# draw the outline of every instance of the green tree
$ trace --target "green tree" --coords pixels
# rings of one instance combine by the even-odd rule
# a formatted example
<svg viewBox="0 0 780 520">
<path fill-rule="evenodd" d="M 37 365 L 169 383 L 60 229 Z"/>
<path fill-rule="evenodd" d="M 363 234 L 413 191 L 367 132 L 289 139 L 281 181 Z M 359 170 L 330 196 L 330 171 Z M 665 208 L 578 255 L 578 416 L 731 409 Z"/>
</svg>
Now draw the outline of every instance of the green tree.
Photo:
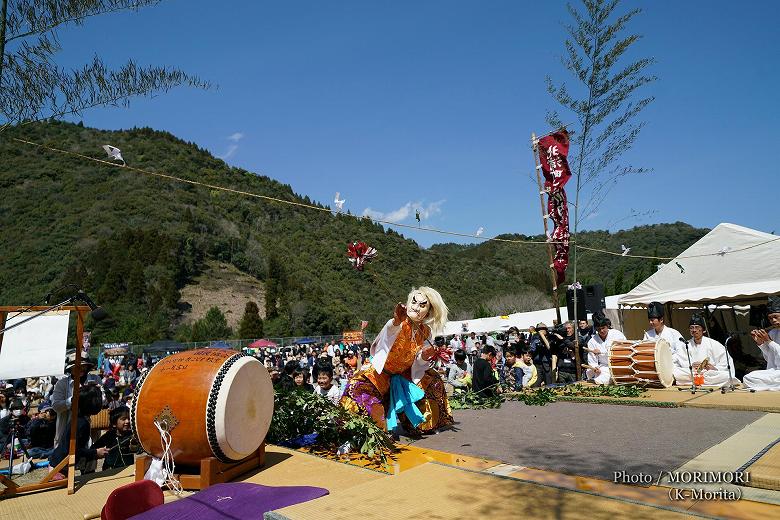
<svg viewBox="0 0 780 520">
<path fill-rule="evenodd" d="M 287 277 L 284 267 L 276 253 L 272 253 L 269 258 L 265 288 L 265 296 L 266 318 L 272 319 L 278 316 L 280 312 L 280 308 L 286 307 L 286 303 Z"/>
<path fill-rule="evenodd" d="M 259 338 L 263 336 L 263 321 L 259 314 L 259 309 L 256 303 L 250 300 L 245 306 L 244 314 L 239 324 L 239 328 L 238 332 L 239 338 Z"/>
<path fill-rule="evenodd" d="M 568 112 L 564 115 L 555 110 L 548 112 L 548 123 L 554 128 L 561 128 L 572 113 L 577 120 L 578 131 L 573 132 L 572 146 L 569 161 L 576 184 L 572 240 L 574 244 L 573 261 L 573 279 L 577 280 L 578 259 L 577 236 L 580 222 L 595 212 L 618 179 L 627 175 L 642 173 L 649 170 L 618 163 L 618 158 L 632 147 L 644 125 L 637 117 L 655 98 L 639 96 L 639 89 L 656 80 L 656 76 L 646 75 L 646 69 L 655 62 L 652 58 L 625 59 L 625 53 L 642 37 L 637 34 L 624 35 L 625 27 L 642 9 L 633 9 L 622 15 L 615 13 L 620 0 L 582 0 L 581 11 L 567 3 L 567 8 L 575 23 L 565 26 L 568 36 L 564 43 L 566 50 L 561 62 L 574 77 L 574 84 L 562 82 L 556 84 L 550 77 L 546 77 L 548 93 Z"/>
<path fill-rule="evenodd" d="M 138 260 L 132 262 L 132 264 L 127 281 L 127 297 L 134 302 L 139 302 L 143 300 L 146 291 L 145 280 L 143 271 L 143 267 Z"/>
<path fill-rule="evenodd" d="M 616 270 L 613 284 L 613 294 L 622 294 L 624 287 L 624 268 L 621 264 Z"/>
<path fill-rule="evenodd" d="M 208 341 L 228 338 L 232 335 L 232 331 L 228 326 L 225 316 L 217 306 L 212 306 L 203 318 L 194 322 L 192 326 L 192 334 L 191 341 Z"/>
<path fill-rule="evenodd" d="M 9 126 L 25 121 L 38 120 L 80 112 L 91 107 L 114 104 L 127 105 L 130 97 L 164 92 L 179 85 L 188 85 L 200 88 L 210 88 L 208 83 L 174 68 L 158 67 L 142 68 L 131 60 L 117 69 L 111 69 L 97 56 L 88 64 L 79 69 L 66 69 L 56 64 L 54 58 L 61 49 L 57 32 L 59 28 L 83 24 L 87 18 L 120 10 L 135 10 L 159 3 L 159 0 L 0 0 L 0 126 L 0 132 Z"/>
</svg>

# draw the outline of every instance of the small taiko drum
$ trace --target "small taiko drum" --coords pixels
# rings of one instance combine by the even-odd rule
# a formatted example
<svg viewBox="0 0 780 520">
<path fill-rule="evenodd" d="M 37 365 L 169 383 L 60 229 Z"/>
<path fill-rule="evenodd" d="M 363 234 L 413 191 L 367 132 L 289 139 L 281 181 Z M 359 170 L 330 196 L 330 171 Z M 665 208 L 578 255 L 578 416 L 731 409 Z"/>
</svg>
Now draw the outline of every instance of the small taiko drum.
<svg viewBox="0 0 780 520">
<path fill-rule="evenodd" d="M 615 341 L 611 344 L 608 357 L 612 380 L 614 384 L 634 384 L 647 386 L 669 387 L 674 383 L 672 354 L 669 343 L 660 338 L 657 342 L 652 340 L 636 341 Z"/>
<path fill-rule="evenodd" d="M 199 465 L 201 460 L 213 456 L 224 462 L 239 461 L 249 456 L 259 448 L 270 426 L 274 403 L 274 391 L 267 369 L 254 357 L 227 349 L 204 348 L 198 350 L 182 352 L 165 357 L 139 378 L 131 408 L 131 425 L 144 451 L 160 459 L 163 454 L 162 436 L 155 423 L 171 435 L 170 449 L 175 463 L 185 465 Z"/>
</svg>

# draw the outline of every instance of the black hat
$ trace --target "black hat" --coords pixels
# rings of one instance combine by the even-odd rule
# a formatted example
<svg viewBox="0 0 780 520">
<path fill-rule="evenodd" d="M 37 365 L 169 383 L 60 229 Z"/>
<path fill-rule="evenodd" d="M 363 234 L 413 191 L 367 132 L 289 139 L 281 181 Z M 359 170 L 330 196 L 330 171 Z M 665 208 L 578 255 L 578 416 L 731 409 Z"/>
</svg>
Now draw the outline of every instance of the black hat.
<svg viewBox="0 0 780 520">
<path fill-rule="evenodd" d="M 75 365 L 76 355 L 75 349 L 73 350 L 69 350 L 66 354 L 66 361 L 65 372 L 69 373 Z M 80 363 L 82 367 L 87 367 L 87 371 L 92 370 L 95 366 L 94 362 L 91 361 L 88 357 L 82 356 L 80 359 Z"/>
<path fill-rule="evenodd" d="M 701 328 L 705 328 L 705 320 L 702 314 L 698 313 L 696 313 L 691 316 L 689 324 L 691 326 L 697 325 L 703 327 Z"/>
<path fill-rule="evenodd" d="M 663 305 L 659 302 L 651 302 L 648 306 L 647 311 L 649 319 L 659 318 L 659 319 L 664 317 L 664 309 Z"/>
<path fill-rule="evenodd" d="M 593 315 L 593 324 L 595 328 L 597 328 L 608 325 L 608 321 L 606 317 L 603 313 L 599 312 L 598 312 Z"/>
<path fill-rule="evenodd" d="M 767 313 L 770 314 L 776 313 L 780 313 L 780 294 L 775 296 L 769 296 L 767 306 Z"/>
</svg>

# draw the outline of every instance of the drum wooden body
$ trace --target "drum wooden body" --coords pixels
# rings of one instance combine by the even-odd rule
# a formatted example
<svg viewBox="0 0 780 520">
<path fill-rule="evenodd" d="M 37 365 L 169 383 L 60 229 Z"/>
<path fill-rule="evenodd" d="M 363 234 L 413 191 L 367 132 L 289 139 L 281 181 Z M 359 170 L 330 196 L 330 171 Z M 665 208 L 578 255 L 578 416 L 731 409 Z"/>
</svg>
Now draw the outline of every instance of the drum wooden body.
<svg viewBox="0 0 780 520">
<path fill-rule="evenodd" d="M 171 435 L 171 451 L 176 464 L 199 465 L 201 459 L 213 456 L 225 462 L 238 461 L 251 455 L 262 443 L 268 430 L 273 412 L 274 392 L 268 371 L 256 358 L 227 349 L 206 348 L 167 356 L 139 378 L 131 409 L 131 423 L 144 451 L 160 459 L 163 453 L 161 435 L 154 423 L 159 422 Z"/>
<path fill-rule="evenodd" d="M 609 365 L 612 380 L 614 384 L 634 384 L 648 386 L 669 387 L 674 383 L 672 355 L 670 345 L 664 339 L 660 339 L 656 342 L 648 340 L 644 341 L 615 341 L 611 344 L 609 352 Z"/>
</svg>

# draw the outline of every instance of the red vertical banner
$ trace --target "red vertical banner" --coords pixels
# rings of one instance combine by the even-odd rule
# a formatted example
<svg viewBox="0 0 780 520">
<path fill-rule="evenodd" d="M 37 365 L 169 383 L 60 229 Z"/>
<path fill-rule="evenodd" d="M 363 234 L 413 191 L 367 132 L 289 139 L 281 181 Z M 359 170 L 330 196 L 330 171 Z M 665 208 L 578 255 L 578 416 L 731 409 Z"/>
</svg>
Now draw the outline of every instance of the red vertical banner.
<svg viewBox="0 0 780 520">
<path fill-rule="evenodd" d="M 555 191 L 563 188 L 568 181 L 571 175 L 567 159 L 569 148 L 569 138 L 567 130 L 563 129 L 558 132 L 540 138 L 538 142 L 539 155 L 543 173 L 545 180 L 544 186 L 547 191 Z"/>
<path fill-rule="evenodd" d="M 569 138 L 567 130 L 563 129 L 557 132 L 540 138 L 538 142 L 538 147 L 540 162 L 545 180 L 544 186 L 548 196 L 547 210 L 554 227 L 549 240 L 555 243 L 555 253 L 553 259 L 553 267 L 556 272 L 558 285 L 564 282 L 566 269 L 568 265 L 569 249 L 569 225 L 567 199 L 564 187 L 572 175 L 567 160 L 569 148 Z"/>
</svg>

